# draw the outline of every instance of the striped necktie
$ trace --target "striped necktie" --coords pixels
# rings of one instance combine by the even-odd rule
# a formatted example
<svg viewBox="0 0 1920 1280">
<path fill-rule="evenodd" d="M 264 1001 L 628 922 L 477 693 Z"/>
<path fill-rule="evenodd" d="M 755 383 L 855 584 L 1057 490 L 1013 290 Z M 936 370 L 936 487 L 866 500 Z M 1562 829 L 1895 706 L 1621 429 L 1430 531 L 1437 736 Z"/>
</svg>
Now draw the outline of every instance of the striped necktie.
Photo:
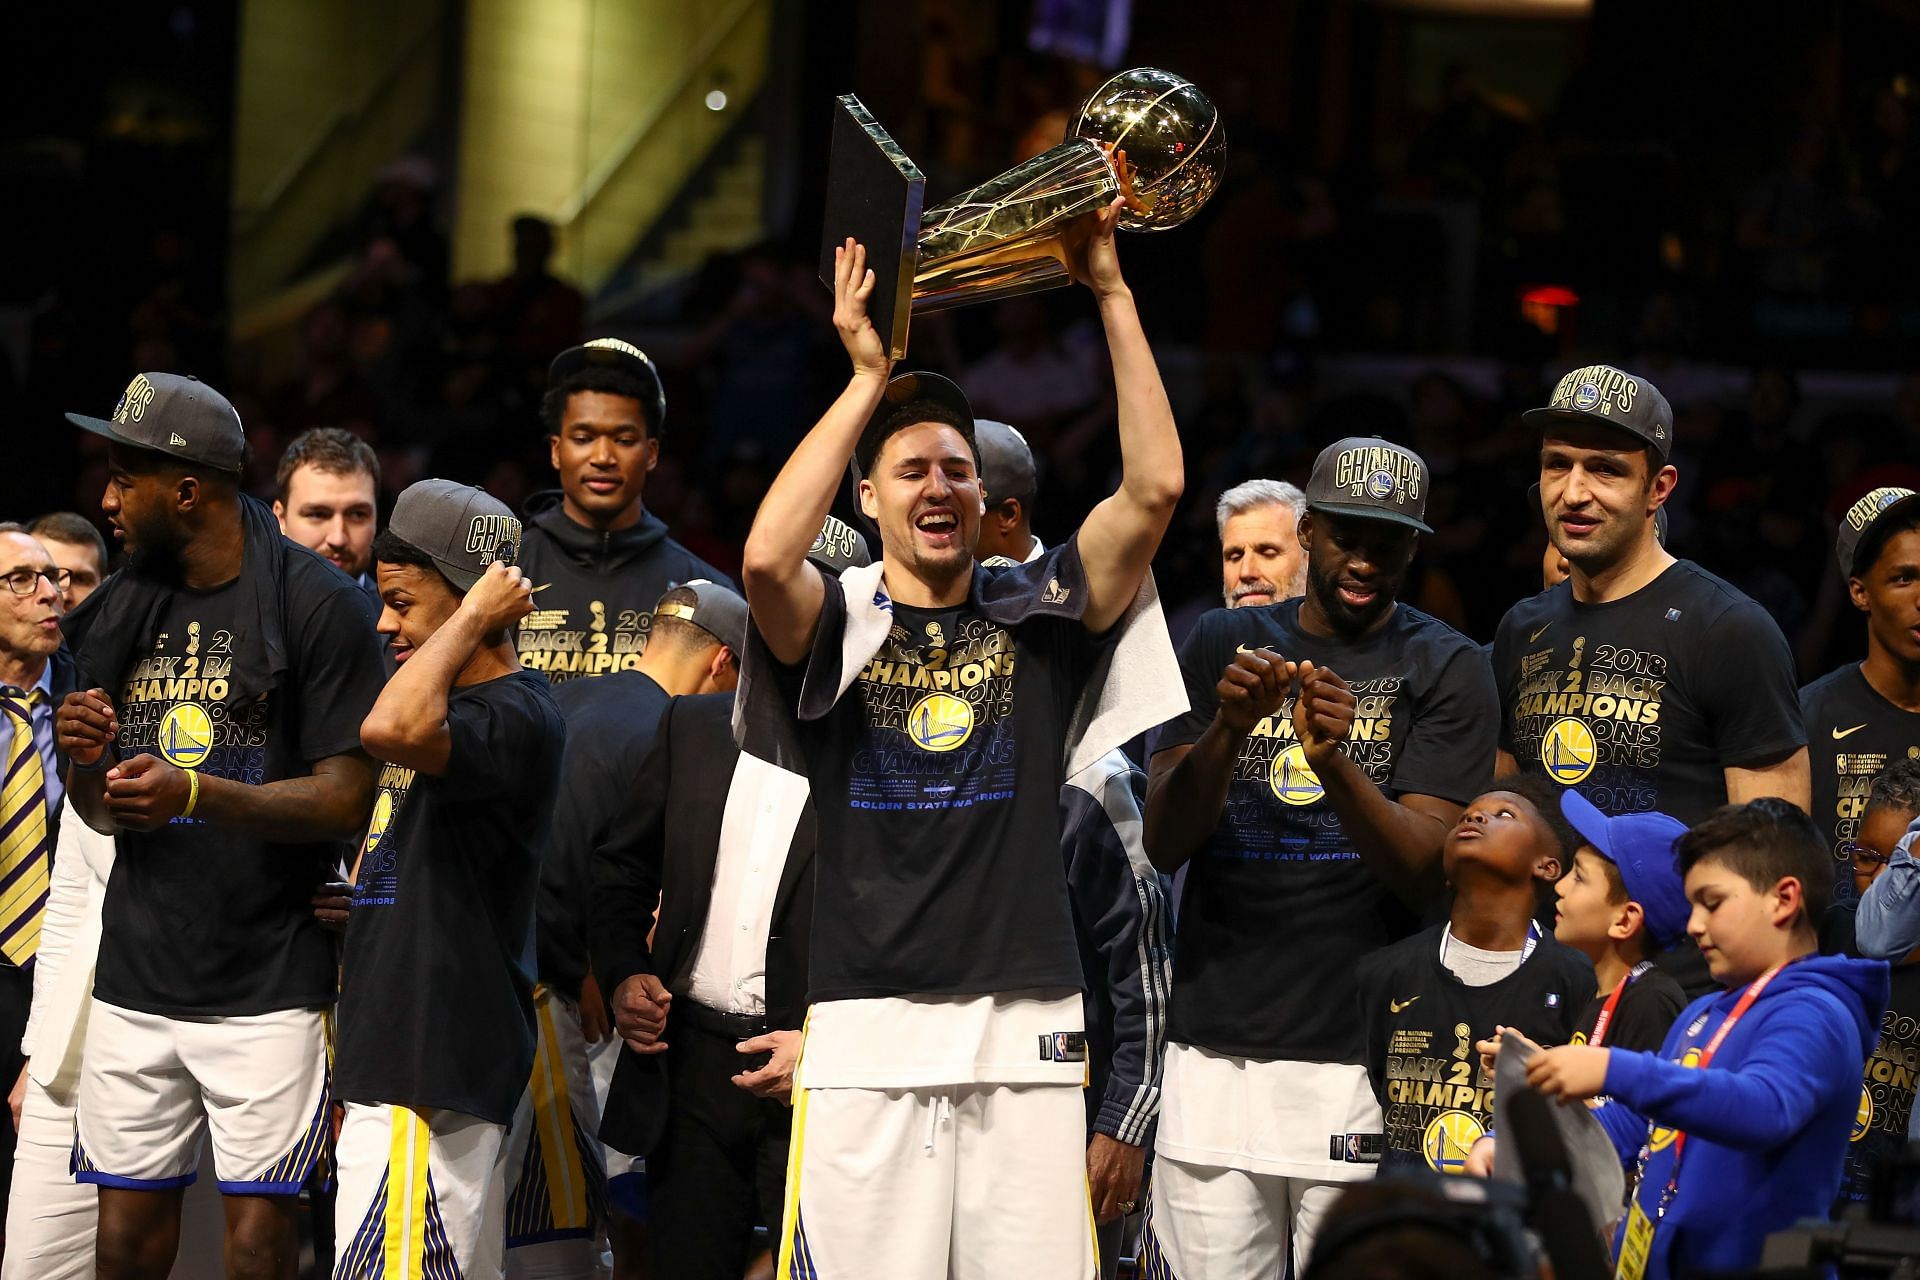
<svg viewBox="0 0 1920 1280">
<path fill-rule="evenodd" d="M 39 688 L 24 692 L 16 687 L 0 687 L 0 707 L 11 730 L 3 788 L 0 792 L 0 953 L 15 966 L 26 968 L 37 954 L 49 885 L 48 817 L 42 758 L 34 740 L 31 710 L 44 696 Z"/>
</svg>

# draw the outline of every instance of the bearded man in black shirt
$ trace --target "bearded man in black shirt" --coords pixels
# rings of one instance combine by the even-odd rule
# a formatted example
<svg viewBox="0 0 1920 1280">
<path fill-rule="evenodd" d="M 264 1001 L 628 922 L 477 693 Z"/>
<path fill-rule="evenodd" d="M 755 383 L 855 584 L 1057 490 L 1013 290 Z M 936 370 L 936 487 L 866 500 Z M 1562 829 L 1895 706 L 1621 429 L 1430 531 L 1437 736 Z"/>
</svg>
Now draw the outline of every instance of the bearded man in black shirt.
<svg viewBox="0 0 1920 1280">
<path fill-rule="evenodd" d="M 1379 439 L 1348 438 L 1328 447 L 1315 463 L 1298 532 L 1307 558 L 1307 596 L 1271 605 L 1209 612 L 1199 620 L 1180 657 L 1191 709 L 1162 729 L 1154 745 L 1146 823 L 1146 852 L 1162 872 L 1189 867 L 1175 940 L 1174 980 L 1156 1167 L 1142 1257 L 1185 1280 L 1281 1275 L 1290 1238 L 1295 1268 L 1304 1267 L 1316 1226 L 1344 1183 L 1370 1177 L 1382 1151 L 1382 1116 L 1364 1067 L 1362 1027 L 1354 1017 L 1358 962 L 1413 930 L 1416 911 L 1438 898 L 1442 840 L 1491 775 L 1497 705 L 1483 656 L 1462 634 L 1397 600 L 1424 523 L 1428 473 L 1417 454 Z"/>
<path fill-rule="evenodd" d="M 239 492 L 245 435 L 232 404 L 197 379 L 150 372 L 130 382 L 110 421 L 69 414 L 74 423 L 109 439 L 109 477 L 101 504 L 131 560 L 65 621 L 80 664 L 80 689 L 61 704 L 56 734 L 69 760 L 68 803 L 92 828 L 116 836 L 80 1084 L 75 1176 L 100 1187 L 96 1268 L 103 1277 L 165 1277 L 176 1254 L 182 1189 L 195 1178 L 202 1135 L 209 1135 L 226 1208 L 228 1276 L 290 1277 L 296 1264 L 295 1198 L 323 1155 L 329 1114 L 324 1012 L 335 996 L 334 947 L 306 903 L 338 848 L 365 822 L 374 784 L 357 726 L 380 689 L 381 666 L 363 593 L 318 556 L 284 539 L 269 508 Z"/>
</svg>

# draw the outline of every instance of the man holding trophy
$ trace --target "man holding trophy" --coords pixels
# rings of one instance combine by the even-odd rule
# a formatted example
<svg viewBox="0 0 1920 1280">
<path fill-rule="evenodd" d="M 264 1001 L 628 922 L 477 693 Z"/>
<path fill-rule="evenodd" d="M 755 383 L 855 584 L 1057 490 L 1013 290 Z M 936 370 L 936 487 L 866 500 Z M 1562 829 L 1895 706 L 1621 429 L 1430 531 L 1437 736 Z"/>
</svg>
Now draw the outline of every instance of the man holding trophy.
<svg viewBox="0 0 1920 1280">
<path fill-rule="evenodd" d="M 787 756 L 809 777 L 820 823 L 811 1007 L 799 1074 L 778 1275 L 1039 1275 L 1090 1279 L 1097 1267 L 1084 1166 L 1082 979 L 1059 850 L 1059 788 L 1071 769 L 1184 708 L 1176 670 L 1147 570 L 1183 489 L 1182 453 L 1168 401 L 1114 248 L 1115 227 L 1156 203 L 1152 184 L 1179 161 L 1140 176 L 1106 146 L 1105 198 L 1005 256 L 1057 262 L 1022 275 L 1070 277 L 1093 292 L 1108 340 L 1117 394 L 1122 481 L 1067 542 L 1024 566 L 976 568 L 971 553 L 985 511 L 970 408 L 958 387 L 931 374 L 889 375 L 904 344 L 905 305 L 889 313 L 886 337 L 868 312 L 879 288 L 905 303 L 910 281 L 870 267 L 868 248 L 850 236 L 833 248 L 834 322 L 854 366 L 847 388 L 793 453 L 762 504 L 745 548 L 744 579 L 753 617 L 736 730 Z M 806 559 L 851 459 L 857 464 L 859 508 L 880 529 L 882 560 L 830 579 Z M 940 215 L 921 221 L 921 270 Z"/>
</svg>

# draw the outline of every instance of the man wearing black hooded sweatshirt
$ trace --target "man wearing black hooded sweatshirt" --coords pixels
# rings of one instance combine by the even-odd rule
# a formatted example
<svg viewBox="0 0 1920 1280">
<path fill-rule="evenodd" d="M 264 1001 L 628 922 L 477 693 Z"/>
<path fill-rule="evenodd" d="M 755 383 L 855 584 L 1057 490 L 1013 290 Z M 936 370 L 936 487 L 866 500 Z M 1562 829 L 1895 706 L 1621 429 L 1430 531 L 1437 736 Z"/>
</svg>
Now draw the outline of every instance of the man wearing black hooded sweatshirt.
<svg viewBox="0 0 1920 1280">
<path fill-rule="evenodd" d="M 550 367 L 542 415 L 561 488 L 534 495 L 527 503 L 520 564 L 536 587 L 535 611 L 519 625 L 517 648 L 522 667 L 544 672 L 551 683 L 635 668 L 647 641 L 655 604 L 670 587 L 703 578 L 734 587 L 731 580 L 669 537 L 665 524 L 643 507 L 644 481 L 658 462 L 665 406 L 661 380 L 651 360 L 637 348 L 619 339 L 599 338 L 560 353 Z"/>
</svg>

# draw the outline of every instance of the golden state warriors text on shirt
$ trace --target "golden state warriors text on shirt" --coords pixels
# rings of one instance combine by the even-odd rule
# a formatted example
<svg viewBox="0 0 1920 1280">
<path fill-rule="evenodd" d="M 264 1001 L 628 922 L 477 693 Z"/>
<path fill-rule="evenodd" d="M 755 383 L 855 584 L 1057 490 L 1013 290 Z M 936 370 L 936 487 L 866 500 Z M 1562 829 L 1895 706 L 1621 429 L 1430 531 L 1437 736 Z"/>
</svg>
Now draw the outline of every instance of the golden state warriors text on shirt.
<svg viewBox="0 0 1920 1280">
<path fill-rule="evenodd" d="M 897 624 L 854 682 L 850 695 L 860 698 L 867 730 L 851 761 L 848 794 L 852 807 L 873 810 L 958 809 L 1013 796 L 1017 759 L 1013 714 L 1016 652 L 1012 632 L 979 616 Z"/>
<path fill-rule="evenodd" d="M 388 838 L 402 811 L 416 775 L 416 770 L 388 762 L 381 769 L 374 806 L 367 831 L 361 847 L 354 899 L 355 907 L 391 905 L 396 899 L 398 878 L 397 840 Z"/>
<path fill-rule="evenodd" d="M 176 766 L 252 785 L 265 783 L 270 693 L 236 708 L 226 704 L 233 661 L 231 631 L 191 621 L 158 634 L 149 655 L 133 664 L 117 706 L 120 729 L 118 742 L 122 759 L 149 752 Z"/>
<path fill-rule="evenodd" d="M 518 625 L 516 646 L 522 667 L 545 673 L 552 684 L 578 677 L 603 675 L 613 671 L 637 669 L 650 632 L 652 616 L 649 610 L 632 608 L 610 609 L 602 600 L 593 599 L 584 610 L 553 607 L 537 608 Z"/>
<path fill-rule="evenodd" d="M 1658 807 L 1658 792 L 1647 773 L 1660 768 L 1663 742 L 1662 712 L 1670 662 L 1664 653 L 1609 643 L 1589 645 L 1586 635 L 1575 635 L 1566 647 L 1555 646 L 1526 654 L 1521 660 L 1519 686 L 1511 723 L 1516 757 L 1536 759 L 1549 778 L 1562 787 L 1576 786 L 1607 813 L 1650 811 Z"/>
</svg>

